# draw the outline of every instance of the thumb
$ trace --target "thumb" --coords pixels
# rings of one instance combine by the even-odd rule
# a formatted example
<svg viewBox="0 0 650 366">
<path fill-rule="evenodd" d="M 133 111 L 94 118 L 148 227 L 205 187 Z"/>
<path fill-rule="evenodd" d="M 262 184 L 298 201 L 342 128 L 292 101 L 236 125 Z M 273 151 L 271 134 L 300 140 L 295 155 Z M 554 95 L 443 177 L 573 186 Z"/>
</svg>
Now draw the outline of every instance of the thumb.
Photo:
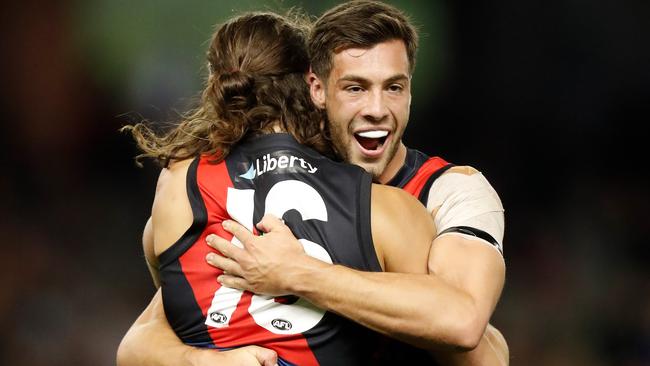
<svg viewBox="0 0 650 366">
<path fill-rule="evenodd" d="M 285 230 L 290 230 L 287 225 L 284 224 L 284 221 L 271 214 L 266 214 L 262 219 L 256 226 L 259 230 L 265 233 L 275 232 Z"/>
</svg>

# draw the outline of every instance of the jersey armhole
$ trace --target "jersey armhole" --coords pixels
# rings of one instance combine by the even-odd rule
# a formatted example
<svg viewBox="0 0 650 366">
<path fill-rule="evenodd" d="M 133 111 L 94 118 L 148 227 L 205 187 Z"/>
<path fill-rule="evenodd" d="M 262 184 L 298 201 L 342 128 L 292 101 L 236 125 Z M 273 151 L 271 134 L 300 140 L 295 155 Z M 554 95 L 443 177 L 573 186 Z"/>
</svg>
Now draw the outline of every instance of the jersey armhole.
<svg viewBox="0 0 650 366">
<path fill-rule="evenodd" d="M 371 214 L 371 201 L 372 179 L 369 173 L 363 172 L 360 178 L 360 183 L 358 186 L 358 193 L 359 200 L 358 205 L 359 218 L 357 221 L 357 241 L 366 266 L 365 271 L 381 272 L 382 268 L 377 257 L 372 237 Z"/>
<path fill-rule="evenodd" d="M 186 181 L 186 185 L 187 193 L 193 216 L 193 221 L 191 225 L 179 239 L 173 244 L 158 256 L 159 264 L 160 269 L 172 262 L 190 248 L 200 237 L 207 223 L 207 210 L 203 201 L 197 180 L 197 173 L 200 160 L 200 155 L 191 163 L 188 169 Z"/>
</svg>

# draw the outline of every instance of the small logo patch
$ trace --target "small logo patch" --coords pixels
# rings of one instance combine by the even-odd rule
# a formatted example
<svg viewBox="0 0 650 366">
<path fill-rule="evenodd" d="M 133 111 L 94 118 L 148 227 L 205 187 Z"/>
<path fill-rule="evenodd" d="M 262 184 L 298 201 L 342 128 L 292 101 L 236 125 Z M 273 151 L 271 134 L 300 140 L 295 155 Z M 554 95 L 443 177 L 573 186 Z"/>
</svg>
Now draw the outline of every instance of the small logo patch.
<svg viewBox="0 0 650 366">
<path fill-rule="evenodd" d="M 276 319 L 272 320 L 271 325 L 275 328 L 280 330 L 287 331 L 291 329 L 292 328 L 292 324 L 288 321 L 283 319 Z"/>
<path fill-rule="evenodd" d="M 251 165 L 249 169 L 246 173 L 240 175 L 238 176 L 249 180 L 250 180 L 254 179 L 256 175 L 256 171 L 253 165 Z"/>
<path fill-rule="evenodd" d="M 224 324 L 226 323 L 228 319 L 227 316 L 221 313 L 217 312 L 213 312 L 209 314 L 209 318 L 214 322 L 218 324 Z"/>
</svg>

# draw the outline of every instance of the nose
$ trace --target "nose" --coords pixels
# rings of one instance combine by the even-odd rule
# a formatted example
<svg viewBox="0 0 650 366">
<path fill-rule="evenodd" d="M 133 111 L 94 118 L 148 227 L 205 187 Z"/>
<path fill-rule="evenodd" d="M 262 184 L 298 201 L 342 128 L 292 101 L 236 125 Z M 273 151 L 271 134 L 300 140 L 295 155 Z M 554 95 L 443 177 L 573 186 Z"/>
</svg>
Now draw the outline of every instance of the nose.
<svg viewBox="0 0 650 366">
<path fill-rule="evenodd" d="M 384 119 L 389 114 L 387 106 L 384 99 L 384 96 L 381 90 L 376 90 L 368 93 L 367 102 L 364 108 L 362 113 L 364 118 L 374 122 L 378 122 Z"/>
</svg>

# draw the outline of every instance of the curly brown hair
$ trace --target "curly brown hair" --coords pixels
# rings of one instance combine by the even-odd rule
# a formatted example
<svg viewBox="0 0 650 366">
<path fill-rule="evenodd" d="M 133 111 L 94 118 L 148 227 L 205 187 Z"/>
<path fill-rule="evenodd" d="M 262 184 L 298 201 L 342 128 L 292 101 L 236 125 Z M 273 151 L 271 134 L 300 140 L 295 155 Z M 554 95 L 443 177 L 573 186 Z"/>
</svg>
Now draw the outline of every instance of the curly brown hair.
<svg viewBox="0 0 650 366">
<path fill-rule="evenodd" d="M 201 154 L 210 155 L 214 162 L 219 162 L 227 156 L 235 144 L 248 135 L 271 132 L 276 124 L 296 138 L 298 142 L 312 147 L 323 153 L 329 153 L 331 149 L 326 137 L 322 133 L 322 114 L 312 103 L 304 76 L 309 71 L 309 60 L 306 46 L 310 25 L 306 17 L 293 10 L 284 16 L 268 12 L 248 13 L 234 18 L 219 26 L 212 38 L 207 55 L 208 65 L 210 72 L 198 107 L 185 114 L 181 122 L 165 133 L 158 134 L 144 122 L 122 128 L 132 134 L 143 153 L 136 158 L 137 163 L 144 157 L 156 159 L 164 168 L 172 161 L 190 158 Z"/>
</svg>

